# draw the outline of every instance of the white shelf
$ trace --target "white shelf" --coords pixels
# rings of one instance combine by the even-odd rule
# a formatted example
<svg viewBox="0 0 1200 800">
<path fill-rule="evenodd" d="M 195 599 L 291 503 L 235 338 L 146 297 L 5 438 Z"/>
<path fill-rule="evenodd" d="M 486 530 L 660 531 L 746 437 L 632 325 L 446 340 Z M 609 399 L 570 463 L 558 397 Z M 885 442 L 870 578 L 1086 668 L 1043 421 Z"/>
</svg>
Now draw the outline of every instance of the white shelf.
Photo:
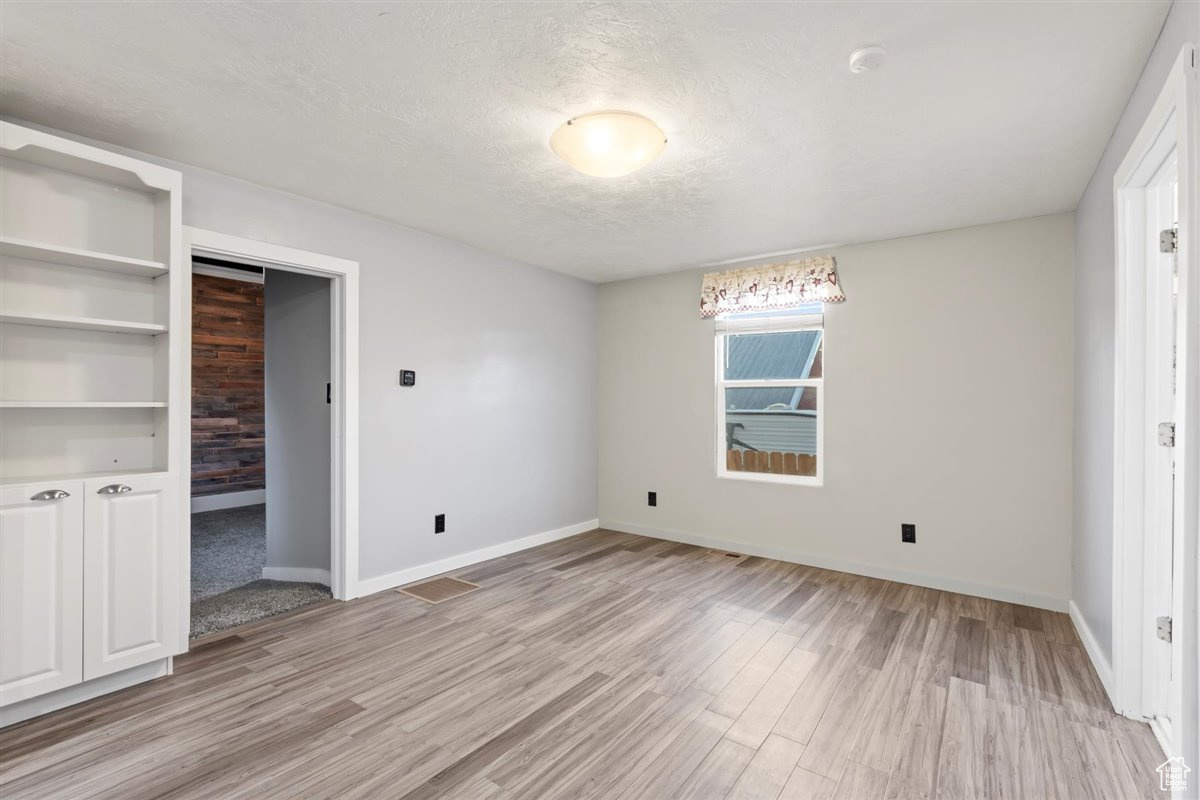
<svg viewBox="0 0 1200 800">
<path fill-rule="evenodd" d="M 16 324 L 45 327 L 132 334 L 157 335 L 168 331 L 165 325 L 102 319 L 69 315 L 14 313 L 0 312 L 0 323 Z"/>
<path fill-rule="evenodd" d="M 166 332 L 167 328 L 163 325 L 102 319 L 68 315 L 33 314 L 0 312 L 0 323 L 103 332 L 150 335 L 158 335 Z"/>
<path fill-rule="evenodd" d="M 11 238 L 0 238 L 0 254 L 63 265 L 95 269 L 149 277 L 167 274 L 168 266 L 161 262 L 126 257 L 111 254 L 46 244 Z"/>
<path fill-rule="evenodd" d="M 165 408 L 168 403 L 156 401 L 34 401 L 6 400 L 0 402 L 0 409 L 32 408 L 39 409 L 84 409 L 125 408 Z"/>
<path fill-rule="evenodd" d="M 156 468 L 124 469 L 117 468 L 100 471 L 69 473 L 46 475 L 14 475 L 6 474 L 0 475 L 0 485 L 9 486 L 28 484 L 79 481 L 84 481 L 99 478 L 136 475 L 137 476 L 167 474 L 167 470 Z"/>
</svg>

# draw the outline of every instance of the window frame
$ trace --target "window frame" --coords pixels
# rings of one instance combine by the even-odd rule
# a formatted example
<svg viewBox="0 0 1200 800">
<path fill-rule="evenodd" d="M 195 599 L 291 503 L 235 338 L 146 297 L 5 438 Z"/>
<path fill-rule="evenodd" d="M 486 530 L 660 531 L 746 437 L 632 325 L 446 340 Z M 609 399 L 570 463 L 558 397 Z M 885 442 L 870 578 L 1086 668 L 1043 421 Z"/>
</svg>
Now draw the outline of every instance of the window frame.
<svg viewBox="0 0 1200 800">
<path fill-rule="evenodd" d="M 715 345 L 714 378 L 714 403 L 716 410 L 713 447 L 715 458 L 716 478 L 723 479 L 813 487 L 823 487 L 824 459 L 824 379 L 826 368 L 824 351 L 827 338 L 822 313 L 802 313 L 788 316 L 726 316 L 717 318 L 714 334 Z M 813 476 L 787 475 L 742 471 L 731 471 L 727 468 L 725 442 L 726 417 L 725 388 L 792 388 L 796 387 L 811 388 L 816 391 L 816 472 Z M 725 380 L 724 360 L 726 336 L 760 333 L 800 332 L 808 330 L 821 330 L 822 369 L 820 378 L 743 380 Z"/>
</svg>

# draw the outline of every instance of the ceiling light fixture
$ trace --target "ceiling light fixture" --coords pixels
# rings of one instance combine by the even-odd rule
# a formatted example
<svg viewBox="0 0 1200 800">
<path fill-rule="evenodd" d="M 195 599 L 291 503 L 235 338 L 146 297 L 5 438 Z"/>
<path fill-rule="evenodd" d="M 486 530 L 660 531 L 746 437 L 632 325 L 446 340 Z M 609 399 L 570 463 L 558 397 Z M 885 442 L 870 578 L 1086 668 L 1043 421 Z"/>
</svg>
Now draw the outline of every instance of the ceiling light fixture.
<svg viewBox="0 0 1200 800">
<path fill-rule="evenodd" d="M 635 172 L 657 157 L 665 147 L 666 139 L 664 132 L 651 120 L 639 114 L 622 111 L 602 111 L 575 117 L 562 124 L 551 136 L 550 145 L 557 155 L 578 171 L 593 177 L 619 177 Z"/>
</svg>

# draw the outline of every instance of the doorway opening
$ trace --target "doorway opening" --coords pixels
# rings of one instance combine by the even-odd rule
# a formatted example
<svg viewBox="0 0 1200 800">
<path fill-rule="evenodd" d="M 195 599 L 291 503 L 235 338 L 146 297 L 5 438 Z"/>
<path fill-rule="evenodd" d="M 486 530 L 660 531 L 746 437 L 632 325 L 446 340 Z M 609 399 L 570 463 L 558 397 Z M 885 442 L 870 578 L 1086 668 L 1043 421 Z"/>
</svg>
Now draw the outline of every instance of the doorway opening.
<svg viewBox="0 0 1200 800">
<path fill-rule="evenodd" d="M 331 298 L 330 279 L 197 255 L 192 258 L 192 293 L 191 638 L 197 638 L 331 598 L 330 584 Z"/>
<path fill-rule="evenodd" d="M 193 446 L 189 463 L 178 465 L 192 477 L 192 497 L 188 509 L 189 545 L 184 554 L 184 613 L 191 640 L 323 600 L 357 597 L 357 263 L 185 226 L 185 242 L 192 266 L 188 315 L 193 321 L 189 362 L 184 368 L 191 380 Z"/>
</svg>

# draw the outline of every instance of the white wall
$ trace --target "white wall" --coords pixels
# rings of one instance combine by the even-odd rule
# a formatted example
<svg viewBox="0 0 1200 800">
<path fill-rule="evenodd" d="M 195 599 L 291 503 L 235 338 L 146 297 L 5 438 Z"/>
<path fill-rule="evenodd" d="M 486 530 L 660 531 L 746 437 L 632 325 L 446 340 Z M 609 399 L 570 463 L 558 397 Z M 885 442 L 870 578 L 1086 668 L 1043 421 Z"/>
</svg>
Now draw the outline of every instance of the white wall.
<svg viewBox="0 0 1200 800">
<path fill-rule="evenodd" d="M 699 541 L 724 540 L 761 554 L 995 596 L 1063 610 L 1070 595 L 1073 215 L 1065 214 L 833 249 L 848 301 L 827 307 L 824 363 L 826 471 L 824 487 L 814 488 L 717 479 L 714 470 L 713 322 L 698 317 L 700 270 L 602 285 L 600 294 L 599 419 L 601 522 L 607 526 Z M 900 523 L 917 523 L 917 545 L 900 543 Z M 658 491 L 658 507 L 647 507 L 646 491 Z"/>
<path fill-rule="evenodd" d="M 264 336 L 266 448 L 266 578 L 277 568 L 299 568 L 329 571 L 331 558 L 331 406 L 325 399 L 331 371 L 331 280 L 321 277 L 268 269 L 264 277 Z"/>
<path fill-rule="evenodd" d="M 1200 41 L 1200 2 L 1174 2 L 1160 37 L 1118 125 L 1077 208 L 1076 246 L 1075 402 L 1073 580 L 1073 598 L 1104 657 L 1112 662 L 1112 531 L 1113 493 L 1115 272 L 1113 186 L 1115 173 L 1140 129 L 1184 43 Z"/>
<path fill-rule="evenodd" d="M 184 173 L 184 224 L 358 261 L 360 265 L 360 581 L 597 518 L 596 434 L 596 286 L 348 210 L 54 130 L 57 134 L 179 169 Z M 417 370 L 416 388 L 400 388 L 397 373 L 403 368 Z M 447 513 L 447 533 L 433 535 L 433 516 Z"/>
</svg>

